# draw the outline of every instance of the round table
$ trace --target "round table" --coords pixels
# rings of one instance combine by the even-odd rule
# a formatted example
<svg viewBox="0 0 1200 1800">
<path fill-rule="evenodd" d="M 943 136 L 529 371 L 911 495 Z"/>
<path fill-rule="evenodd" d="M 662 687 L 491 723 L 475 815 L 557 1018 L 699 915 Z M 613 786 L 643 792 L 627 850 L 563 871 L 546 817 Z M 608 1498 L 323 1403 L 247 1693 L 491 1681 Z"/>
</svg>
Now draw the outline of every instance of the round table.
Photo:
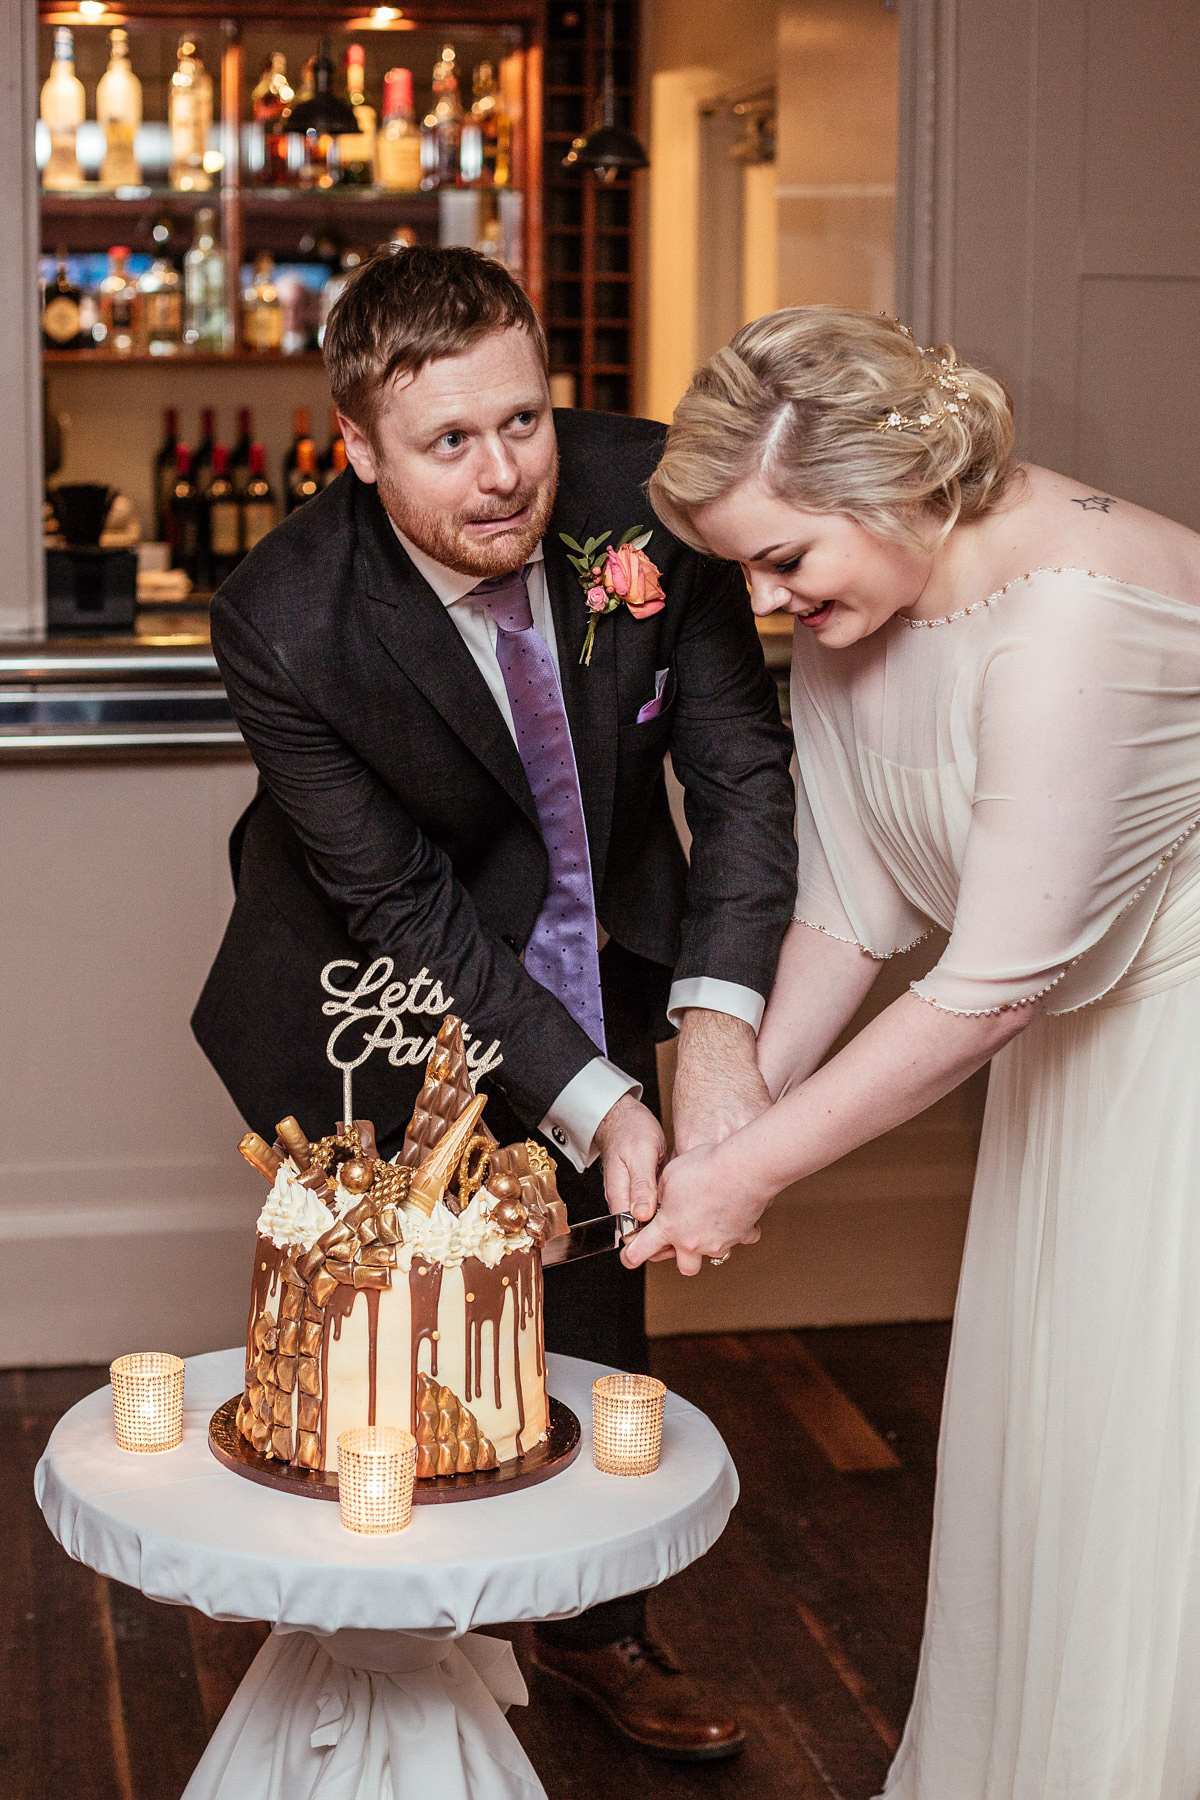
<svg viewBox="0 0 1200 1800">
<path fill-rule="evenodd" d="M 269 1620 L 275 1626 L 226 1711 L 185 1792 L 189 1800 L 529 1800 L 545 1792 L 503 1714 L 528 1697 L 509 1643 L 475 1633 L 485 1623 L 569 1617 L 596 1603 L 656 1585 L 703 1554 L 721 1533 L 737 1496 L 737 1476 L 720 1434 L 700 1410 L 667 1393 L 660 1467 L 652 1477 L 622 1478 L 600 1474 L 591 1458 L 591 1384 L 604 1366 L 550 1355 L 547 1386 L 579 1416 L 584 1442 L 577 1462 L 541 1486 L 460 1504 L 416 1507 L 410 1528 L 391 1537 L 358 1536 L 343 1529 L 337 1505 L 262 1487 L 220 1466 L 207 1445 L 208 1419 L 243 1382 L 243 1351 L 236 1348 L 187 1361 L 183 1444 L 173 1452 L 142 1456 L 117 1449 L 108 1387 L 77 1403 L 56 1426 L 36 1471 L 36 1494 L 50 1529 L 70 1556 L 161 1601 L 193 1606 L 216 1619 Z"/>
</svg>

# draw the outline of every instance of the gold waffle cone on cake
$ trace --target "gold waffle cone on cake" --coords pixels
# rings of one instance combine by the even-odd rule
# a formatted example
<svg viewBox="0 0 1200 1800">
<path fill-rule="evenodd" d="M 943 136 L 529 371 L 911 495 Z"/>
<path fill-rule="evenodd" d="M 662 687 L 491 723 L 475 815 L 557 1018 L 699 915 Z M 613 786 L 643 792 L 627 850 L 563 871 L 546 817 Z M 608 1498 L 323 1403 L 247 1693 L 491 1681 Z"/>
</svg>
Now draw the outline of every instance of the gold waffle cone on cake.
<svg viewBox="0 0 1200 1800">
<path fill-rule="evenodd" d="M 412 1176 L 408 1198 L 428 1215 L 432 1214 L 434 1206 L 443 1198 L 451 1181 L 455 1176 L 464 1151 L 474 1135 L 486 1102 L 486 1096 L 481 1095 L 474 1098 L 454 1123 L 441 1135 L 435 1148 L 418 1167 Z"/>
<path fill-rule="evenodd" d="M 480 1431 L 473 1415 L 448 1388 L 423 1373 L 417 1377 L 417 1455 L 416 1474 L 418 1478 L 469 1473 L 498 1466 L 495 1448 Z"/>
<path fill-rule="evenodd" d="M 470 1104 L 474 1097 L 467 1064 L 461 1021 L 453 1015 L 447 1015 L 441 1026 L 427 1065 L 425 1078 L 397 1162 L 415 1169 L 427 1158 L 447 1130 Z M 483 1132 L 491 1141 L 491 1135 L 484 1126 Z"/>
</svg>

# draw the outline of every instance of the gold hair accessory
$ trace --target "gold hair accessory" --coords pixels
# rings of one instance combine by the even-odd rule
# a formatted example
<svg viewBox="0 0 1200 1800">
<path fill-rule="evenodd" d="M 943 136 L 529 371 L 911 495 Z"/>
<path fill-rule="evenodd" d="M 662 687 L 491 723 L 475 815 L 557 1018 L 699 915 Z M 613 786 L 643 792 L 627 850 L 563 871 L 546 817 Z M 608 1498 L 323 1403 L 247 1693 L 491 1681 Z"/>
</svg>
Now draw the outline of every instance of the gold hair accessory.
<svg viewBox="0 0 1200 1800">
<path fill-rule="evenodd" d="M 961 413 L 961 404 L 968 401 L 970 396 L 962 370 L 953 358 L 943 355 L 934 360 L 934 351 L 916 346 L 929 372 L 931 383 L 953 397 L 932 411 L 925 409 L 914 415 L 907 415 L 892 409 L 874 428 L 880 432 L 894 431 L 898 432 L 917 431 L 944 425 L 950 417 Z M 911 336 L 906 327 L 900 326 L 907 335 Z"/>
</svg>

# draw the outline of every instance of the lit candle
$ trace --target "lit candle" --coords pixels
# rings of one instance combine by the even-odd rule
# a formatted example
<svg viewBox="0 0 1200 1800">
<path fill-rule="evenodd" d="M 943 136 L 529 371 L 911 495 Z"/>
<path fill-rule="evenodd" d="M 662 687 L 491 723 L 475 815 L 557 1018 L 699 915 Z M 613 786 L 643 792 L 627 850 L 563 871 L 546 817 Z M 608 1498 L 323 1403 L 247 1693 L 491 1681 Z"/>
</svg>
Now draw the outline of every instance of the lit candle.
<svg viewBox="0 0 1200 1800">
<path fill-rule="evenodd" d="M 655 1378 L 639 1374 L 611 1374 L 597 1379 L 593 1385 L 593 1454 L 596 1467 L 603 1472 L 624 1477 L 654 1473 L 659 1463 L 665 1392 L 665 1385 Z"/>
<path fill-rule="evenodd" d="M 184 1361 L 173 1355 L 157 1351 L 122 1355 L 110 1364 L 116 1442 L 123 1450 L 139 1453 L 159 1453 L 179 1446 L 183 1435 Z"/>
<path fill-rule="evenodd" d="M 361 1427 L 342 1432 L 338 1438 L 338 1482 L 342 1522 L 347 1530 L 368 1534 L 386 1534 L 403 1530 L 410 1524 L 417 1449 L 415 1436 L 397 1427 Z"/>
</svg>

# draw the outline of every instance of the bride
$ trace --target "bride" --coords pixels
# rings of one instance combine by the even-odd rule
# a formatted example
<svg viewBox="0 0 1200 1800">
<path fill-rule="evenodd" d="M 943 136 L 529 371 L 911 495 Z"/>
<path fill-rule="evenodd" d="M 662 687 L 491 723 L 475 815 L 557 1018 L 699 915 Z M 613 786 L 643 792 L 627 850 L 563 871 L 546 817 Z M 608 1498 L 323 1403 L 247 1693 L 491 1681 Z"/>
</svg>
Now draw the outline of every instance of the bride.
<svg viewBox="0 0 1200 1800">
<path fill-rule="evenodd" d="M 1196 1800 L 1200 1788 L 1200 834 L 1200 538 L 1182 526 L 1011 456 L 1012 417 L 1004 390 L 945 346 L 923 352 L 895 322 L 817 306 L 783 311 L 751 324 L 699 371 L 678 409 L 650 496 L 679 537 L 742 565 L 755 612 L 794 614 L 793 705 L 799 763 L 799 899 L 760 1036 L 759 1066 L 773 1103 L 741 1131 L 667 1165 L 658 1213 L 625 1254 L 630 1264 L 673 1253 L 685 1273 L 757 1237 L 757 1221 L 777 1192 L 927 1107 L 987 1061 L 993 1062 L 948 1372 L 924 1644 L 912 1712 L 885 1791 L 916 1800 Z M 936 926 L 951 934 L 937 964 L 828 1062 L 821 1060 L 861 1003 L 881 963 Z"/>
</svg>

